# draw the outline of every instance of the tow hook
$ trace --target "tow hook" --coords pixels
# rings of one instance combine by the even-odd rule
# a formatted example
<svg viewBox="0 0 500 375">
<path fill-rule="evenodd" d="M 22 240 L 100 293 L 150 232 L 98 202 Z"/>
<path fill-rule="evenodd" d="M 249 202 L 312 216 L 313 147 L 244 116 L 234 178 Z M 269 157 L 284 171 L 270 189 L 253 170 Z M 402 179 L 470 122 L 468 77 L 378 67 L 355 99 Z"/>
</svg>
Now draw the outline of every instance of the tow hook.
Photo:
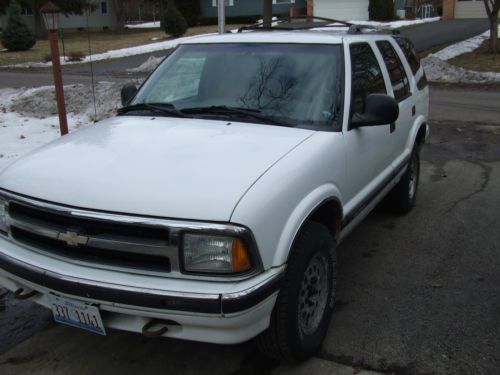
<svg viewBox="0 0 500 375">
<path fill-rule="evenodd" d="M 152 319 L 142 327 L 142 335 L 148 338 L 156 338 L 160 337 L 168 331 L 168 327 L 167 327 L 165 322 L 161 320 L 156 319 Z M 152 330 L 150 329 L 157 325 L 163 325 L 162 327 L 156 330 Z"/>
<path fill-rule="evenodd" d="M 35 290 L 33 290 L 30 292 L 23 294 L 24 293 L 24 289 L 22 288 L 20 288 L 16 290 L 13 295 L 15 299 L 22 300 L 26 300 L 31 298 L 39 294 L 39 292 Z"/>
</svg>

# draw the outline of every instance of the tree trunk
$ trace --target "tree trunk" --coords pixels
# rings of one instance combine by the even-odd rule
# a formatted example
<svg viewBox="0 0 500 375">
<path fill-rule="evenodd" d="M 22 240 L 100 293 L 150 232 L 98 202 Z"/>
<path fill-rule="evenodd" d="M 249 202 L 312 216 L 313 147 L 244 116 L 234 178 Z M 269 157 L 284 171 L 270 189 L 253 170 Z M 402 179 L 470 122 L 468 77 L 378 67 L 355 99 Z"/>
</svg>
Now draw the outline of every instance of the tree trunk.
<svg viewBox="0 0 500 375">
<path fill-rule="evenodd" d="M 498 12 L 495 13 L 497 14 L 492 14 L 490 20 L 490 43 L 489 47 L 490 53 L 494 53 L 494 54 L 498 53 Z"/>
<path fill-rule="evenodd" d="M 123 28 L 125 24 L 124 14 L 123 1 L 119 0 L 115 0 L 114 2 L 116 15 L 117 17 L 117 29 L 123 29 Z"/>
<path fill-rule="evenodd" d="M 48 34 L 45 26 L 43 23 L 42 16 L 38 9 L 34 7 L 33 11 L 34 23 L 34 32 L 35 36 L 38 40 L 42 40 L 47 39 Z"/>
<path fill-rule="evenodd" d="M 272 0 L 263 0 L 263 27 L 271 27 L 272 25 Z"/>
</svg>

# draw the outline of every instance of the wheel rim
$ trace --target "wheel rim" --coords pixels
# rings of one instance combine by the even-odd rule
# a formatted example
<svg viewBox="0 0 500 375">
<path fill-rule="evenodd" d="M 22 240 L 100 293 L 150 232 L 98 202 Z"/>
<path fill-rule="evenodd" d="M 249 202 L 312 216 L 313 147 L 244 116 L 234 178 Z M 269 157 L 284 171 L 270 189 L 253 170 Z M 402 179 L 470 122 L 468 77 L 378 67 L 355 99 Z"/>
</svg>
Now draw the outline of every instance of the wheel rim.
<svg viewBox="0 0 500 375">
<path fill-rule="evenodd" d="M 329 277 L 328 261 L 326 257 L 320 254 L 316 254 L 311 260 L 303 275 L 299 297 L 299 304 L 298 313 L 299 329 L 301 336 L 314 334 L 319 326 L 325 311 L 327 305 L 328 293 L 328 275 Z"/>
<path fill-rule="evenodd" d="M 416 159 L 416 155 L 412 156 L 411 161 L 409 167 L 409 189 L 408 193 L 411 201 L 415 197 L 418 181 L 418 167 Z"/>
</svg>

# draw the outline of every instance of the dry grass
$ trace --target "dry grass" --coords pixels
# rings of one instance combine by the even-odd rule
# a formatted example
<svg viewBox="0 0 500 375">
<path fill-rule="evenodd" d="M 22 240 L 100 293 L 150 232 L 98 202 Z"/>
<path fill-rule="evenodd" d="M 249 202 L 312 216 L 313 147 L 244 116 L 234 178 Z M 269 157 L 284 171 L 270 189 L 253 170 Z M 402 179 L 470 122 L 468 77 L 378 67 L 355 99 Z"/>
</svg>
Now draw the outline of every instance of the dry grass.
<svg viewBox="0 0 500 375">
<path fill-rule="evenodd" d="M 454 65 L 462 67 L 469 70 L 487 72 L 500 72 L 500 54 L 496 54 L 496 55 L 488 53 L 488 46 L 489 40 L 485 40 L 479 48 L 474 51 L 470 53 L 463 54 L 452 59 L 448 61 Z M 499 40 L 499 46 L 500 44 L 500 38 Z"/>
<path fill-rule="evenodd" d="M 94 31 L 90 32 L 91 46 L 93 54 L 100 53 L 111 50 L 130 47 L 152 43 L 171 38 L 159 29 L 125 29 L 118 31 Z M 30 62 L 44 62 L 47 56 L 50 52 L 48 41 L 44 40 L 39 40 L 31 50 L 19 52 L 12 52 L 4 51 L 0 52 L 0 66 Z M 82 53 L 87 55 L 89 51 L 88 38 L 88 33 L 85 31 L 76 31 L 72 32 L 67 32 L 65 36 L 65 47 L 66 55 L 77 53 Z M 213 32 L 217 32 L 217 26 L 200 26 L 188 29 L 186 36 Z M 237 28 L 239 25 L 231 25 L 231 28 Z M 62 45 L 60 42 L 60 51 L 62 56 Z"/>
</svg>

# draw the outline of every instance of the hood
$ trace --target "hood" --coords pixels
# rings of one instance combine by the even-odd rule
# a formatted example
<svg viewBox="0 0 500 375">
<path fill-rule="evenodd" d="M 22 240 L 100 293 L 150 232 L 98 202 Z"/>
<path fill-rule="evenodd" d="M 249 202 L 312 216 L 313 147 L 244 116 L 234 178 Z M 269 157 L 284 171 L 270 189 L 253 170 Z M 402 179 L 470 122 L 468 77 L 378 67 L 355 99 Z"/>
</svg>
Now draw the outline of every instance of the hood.
<svg viewBox="0 0 500 375">
<path fill-rule="evenodd" d="M 0 176 L 0 188 L 23 195 L 69 206 L 113 212 L 173 218 L 218 221 L 228 221 L 235 206 L 241 197 L 262 174 L 294 147 L 314 133 L 308 130 L 265 125 L 194 119 L 136 117 L 122 116 L 106 120 L 61 138 L 37 150 L 8 167 Z"/>
</svg>

